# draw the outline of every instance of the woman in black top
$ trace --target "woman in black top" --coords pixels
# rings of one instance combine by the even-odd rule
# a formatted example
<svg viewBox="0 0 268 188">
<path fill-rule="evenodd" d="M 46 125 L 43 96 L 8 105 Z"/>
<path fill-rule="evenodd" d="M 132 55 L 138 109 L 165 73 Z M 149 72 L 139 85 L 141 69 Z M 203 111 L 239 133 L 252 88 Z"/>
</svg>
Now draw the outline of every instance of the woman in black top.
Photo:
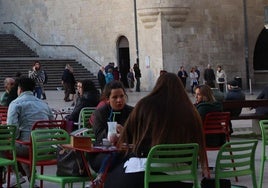
<svg viewBox="0 0 268 188">
<path fill-rule="evenodd" d="M 79 116 L 79 114 L 82 108 L 87 107 L 96 107 L 99 101 L 99 93 L 94 84 L 91 80 L 83 80 L 82 83 L 82 87 L 77 87 L 78 89 L 79 96 L 76 101 L 76 103 L 74 109 L 70 115 L 66 116 L 66 119 L 70 121 L 77 122 L 78 122 Z"/>
<path fill-rule="evenodd" d="M 103 138 L 107 138 L 108 131 L 108 127 L 107 122 L 117 121 L 117 125 L 116 129 L 119 134 L 123 129 L 124 124 L 127 119 L 133 108 L 133 107 L 126 104 L 127 100 L 127 97 L 125 89 L 123 85 L 120 81 L 115 80 L 106 84 L 105 89 L 107 89 L 107 97 L 106 95 L 107 104 L 100 108 L 94 111 L 94 115 L 93 130 L 95 134 L 96 138 L 95 145 L 101 144 Z M 103 161 L 107 156 L 107 154 L 99 154 L 95 155 L 89 155 L 89 161 L 91 166 L 95 171 L 99 171 L 100 168 Z M 118 141 L 118 134 L 113 137 L 111 142 L 114 144 Z"/>
</svg>

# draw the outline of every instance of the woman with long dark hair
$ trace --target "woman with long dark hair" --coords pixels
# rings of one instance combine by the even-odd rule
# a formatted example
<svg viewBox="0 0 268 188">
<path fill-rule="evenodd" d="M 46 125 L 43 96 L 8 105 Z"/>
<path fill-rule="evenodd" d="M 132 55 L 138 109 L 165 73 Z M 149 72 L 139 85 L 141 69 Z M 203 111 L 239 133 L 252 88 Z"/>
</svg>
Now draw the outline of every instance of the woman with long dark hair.
<svg viewBox="0 0 268 188">
<path fill-rule="evenodd" d="M 127 161 L 131 159 L 132 162 L 139 164 L 145 164 L 149 150 L 154 146 L 158 144 L 194 143 L 198 143 L 200 147 L 199 156 L 201 166 L 205 165 L 204 158 L 205 152 L 204 147 L 204 140 L 202 132 L 202 121 L 196 109 L 190 100 L 179 77 L 172 73 L 166 73 L 159 77 L 155 86 L 151 93 L 138 102 L 124 125 L 124 128 L 120 136 L 118 143 L 118 147 L 126 144 L 134 146 L 128 149 L 115 160 L 113 166 L 107 176 L 104 187 L 109 188 L 115 187 L 119 188 L 124 187 L 132 188 L 143 187 L 144 183 L 144 169 L 138 165 L 134 165 L 128 166 Z M 165 187 L 176 186 L 178 182 L 174 183 L 162 183 L 156 186 Z"/>
</svg>

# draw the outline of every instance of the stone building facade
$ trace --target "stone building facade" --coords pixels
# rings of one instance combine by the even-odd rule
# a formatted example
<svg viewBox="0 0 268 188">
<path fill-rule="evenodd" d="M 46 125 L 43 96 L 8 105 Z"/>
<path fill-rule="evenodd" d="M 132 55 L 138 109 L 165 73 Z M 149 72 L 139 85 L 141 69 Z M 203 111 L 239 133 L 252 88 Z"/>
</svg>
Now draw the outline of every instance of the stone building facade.
<svg viewBox="0 0 268 188">
<path fill-rule="evenodd" d="M 115 62 L 124 77 L 129 68 L 138 60 L 142 74 L 141 85 L 142 90 L 151 90 L 161 70 L 177 73 L 179 67 L 183 65 L 188 72 L 192 66 L 198 66 L 201 72 L 210 63 L 215 70 L 217 65 L 221 65 L 227 74 L 229 80 L 237 76 L 242 78 L 243 87 L 247 88 L 250 78 L 252 85 L 263 84 L 264 80 L 268 80 L 266 67 L 254 70 L 254 58 L 256 43 L 264 29 L 264 7 L 268 4 L 268 0 L 137 0 L 100 0 L 96 1 L 88 0 L 16 0 L 10 1 L 0 0 L 0 33 L 12 33 L 16 35 L 38 53 L 40 57 L 67 58 L 76 59 L 93 72 L 97 73 L 100 65 L 104 66 L 111 62 Z M 44 45 L 40 46 L 33 39 Z"/>
</svg>

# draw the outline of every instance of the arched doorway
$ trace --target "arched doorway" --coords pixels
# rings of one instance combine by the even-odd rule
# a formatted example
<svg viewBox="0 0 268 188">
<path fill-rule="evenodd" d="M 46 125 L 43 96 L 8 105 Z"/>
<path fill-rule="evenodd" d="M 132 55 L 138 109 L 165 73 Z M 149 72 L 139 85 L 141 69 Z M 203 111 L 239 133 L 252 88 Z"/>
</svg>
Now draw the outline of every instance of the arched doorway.
<svg viewBox="0 0 268 188">
<path fill-rule="evenodd" d="M 266 29 L 264 28 L 261 32 L 257 39 L 254 51 L 253 64 L 254 70 L 268 70 L 268 29 Z"/>
<path fill-rule="evenodd" d="M 118 60 L 119 70 L 121 76 L 121 80 L 126 88 L 128 88 L 127 73 L 129 72 L 130 66 L 130 59 L 129 48 L 129 44 L 128 39 L 124 36 L 120 36 L 117 43 L 118 56 Z"/>
</svg>

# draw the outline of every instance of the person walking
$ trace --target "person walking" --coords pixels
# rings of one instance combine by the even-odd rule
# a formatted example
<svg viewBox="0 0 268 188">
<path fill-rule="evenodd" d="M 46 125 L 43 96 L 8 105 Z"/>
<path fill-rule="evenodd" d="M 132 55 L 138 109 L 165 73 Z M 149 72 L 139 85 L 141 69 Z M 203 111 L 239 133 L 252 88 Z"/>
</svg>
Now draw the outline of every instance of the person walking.
<svg viewBox="0 0 268 188">
<path fill-rule="evenodd" d="M 100 86 L 102 93 L 104 88 L 104 87 L 106 83 L 104 71 L 105 71 L 105 68 L 102 66 L 101 65 L 99 72 L 98 70 L 98 75 L 97 76 Z"/>
<path fill-rule="evenodd" d="M 209 86 L 214 88 L 215 86 L 215 74 L 213 69 L 212 69 L 210 64 L 208 64 L 207 67 L 204 72 L 204 76 L 205 84 L 209 85 Z"/>
<path fill-rule="evenodd" d="M 184 66 L 181 66 L 177 74 L 178 76 L 181 80 L 185 89 L 186 86 L 186 82 L 188 75 L 186 71 L 184 70 Z"/>
<path fill-rule="evenodd" d="M 114 80 L 120 80 L 120 73 L 118 67 L 116 66 L 115 68 L 114 66 L 113 73 Z"/>
<path fill-rule="evenodd" d="M 105 77 L 106 84 L 107 84 L 114 80 L 113 71 L 113 69 L 112 68 L 108 69 L 108 72 L 103 74 L 106 76 Z"/>
<path fill-rule="evenodd" d="M 132 88 L 134 87 L 134 81 L 135 83 L 133 70 L 131 67 L 128 73 L 127 72 L 127 77 L 129 89 L 130 92 L 132 92 Z"/>
<path fill-rule="evenodd" d="M 65 96 L 64 97 L 64 101 L 67 102 L 73 101 L 74 96 L 75 92 L 75 80 L 73 72 L 73 68 L 68 64 L 66 64 L 65 69 L 62 76 L 62 84 L 64 88 L 64 92 Z"/>
<path fill-rule="evenodd" d="M 194 86 L 195 88 L 198 84 L 198 75 L 196 71 L 195 72 L 195 67 L 192 67 L 189 76 L 190 74 L 190 81 L 191 89 L 191 93 L 194 94 Z"/>
<path fill-rule="evenodd" d="M 135 73 L 136 85 L 136 92 L 140 92 L 140 84 L 141 72 L 138 64 L 136 62 L 133 67 L 134 73 Z"/>
<path fill-rule="evenodd" d="M 200 71 L 196 65 L 195 67 L 195 72 L 196 72 L 198 76 L 197 80 L 199 85 L 200 74 Z"/>
<path fill-rule="evenodd" d="M 34 94 L 35 95 L 40 99 L 42 94 L 42 90 L 43 84 L 45 80 L 45 76 L 44 72 L 41 68 L 41 65 L 39 61 L 35 61 L 33 65 L 32 70 L 29 71 L 28 76 L 30 78 L 34 80 L 35 81 L 35 85 Z"/>
<path fill-rule="evenodd" d="M 216 81 L 219 86 L 220 91 L 223 92 L 224 92 L 224 85 L 226 81 L 226 75 L 224 70 L 223 70 L 221 65 L 219 65 L 217 66 L 216 77 Z"/>
</svg>

